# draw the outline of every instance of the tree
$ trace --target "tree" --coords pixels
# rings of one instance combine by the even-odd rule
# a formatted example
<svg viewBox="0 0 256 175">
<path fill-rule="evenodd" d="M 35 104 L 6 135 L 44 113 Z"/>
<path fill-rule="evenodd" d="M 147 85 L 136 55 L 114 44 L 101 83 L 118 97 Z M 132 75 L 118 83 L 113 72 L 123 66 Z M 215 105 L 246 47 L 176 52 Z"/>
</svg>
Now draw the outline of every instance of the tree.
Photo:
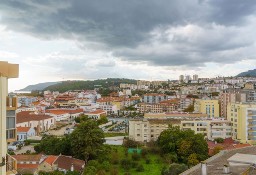
<svg viewBox="0 0 256 175">
<path fill-rule="evenodd" d="M 184 108 L 184 112 L 193 112 L 194 110 L 194 104 L 190 104 L 185 110 Z"/>
<path fill-rule="evenodd" d="M 194 131 L 190 130 L 181 130 L 177 125 L 176 127 L 170 126 L 168 130 L 163 131 L 160 135 L 157 142 L 163 153 L 167 154 L 170 153 L 175 155 L 176 154 L 179 161 L 187 164 L 189 155 L 193 154 L 194 152 L 197 156 L 197 160 L 201 161 L 206 159 L 208 156 L 208 147 L 207 143 L 204 139 L 204 136 L 201 134 L 195 134 Z"/>
<path fill-rule="evenodd" d="M 108 120 L 106 116 L 101 116 L 100 119 L 97 120 L 97 124 L 99 125 L 104 124 L 108 122 Z"/>
<path fill-rule="evenodd" d="M 99 153 L 103 152 L 103 143 L 105 142 L 104 138 L 104 134 L 102 130 L 98 127 L 97 123 L 91 120 L 90 120 L 83 122 L 72 132 L 70 136 L 70 140 L 72 140 L 71 145 L 72 152 L 75 157 L 79 159 L 88 160 L 90 160 L 97 157 L 96 155 Z"/>
<path fill-rule="evenodd" d="M 66 155 L 71 155 L 70 142 L 69 136 L 66 136 L 62 138 L 59 138 L 55 136 L 51 135 L 44 135 L 42 139 L 40 143 L 40 144 L 34 146 L 35 151 L 38 153 L 42 152 L 48 155 L 59 155 L 60 153 Z"/>
<path fill-rule="evenodd" d="M 93 166 L 86 166 L 85 170 L 83 174 L 84 175 L 95 175 L 97 171 L 97 169 Z"/>
<path fill-rule="evenodd" d="M 197 158 L 197 154 L 193 153 L 194 154 L 189 155 L 188 160 L 188 165 L 192 165 L 193 166 L 198 164 L 199 162 L 199 160 Z"/>
<path fill-rule="evenodd" d="M 223 147 L 221 146 L 217 146 L 215 147 L 214 148 L 212 154 L 214 155 L 218 153 L 222 150 L 223 150 Z"/>
</svg>

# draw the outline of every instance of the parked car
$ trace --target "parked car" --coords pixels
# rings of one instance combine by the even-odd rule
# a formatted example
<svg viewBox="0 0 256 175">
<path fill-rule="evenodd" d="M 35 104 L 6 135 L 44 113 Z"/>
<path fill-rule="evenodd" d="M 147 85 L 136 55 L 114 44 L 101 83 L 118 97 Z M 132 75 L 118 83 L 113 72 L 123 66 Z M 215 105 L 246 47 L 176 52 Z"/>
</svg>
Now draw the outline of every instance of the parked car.
<svg viewBox="0 0 256 175">
<path fill-rule="evenodd" d="M 64 130 L 64 135 L 66 135 L 70 134 L 75 130 L 72 128 L 66 128 L 65 132 Z"/>
</svg>

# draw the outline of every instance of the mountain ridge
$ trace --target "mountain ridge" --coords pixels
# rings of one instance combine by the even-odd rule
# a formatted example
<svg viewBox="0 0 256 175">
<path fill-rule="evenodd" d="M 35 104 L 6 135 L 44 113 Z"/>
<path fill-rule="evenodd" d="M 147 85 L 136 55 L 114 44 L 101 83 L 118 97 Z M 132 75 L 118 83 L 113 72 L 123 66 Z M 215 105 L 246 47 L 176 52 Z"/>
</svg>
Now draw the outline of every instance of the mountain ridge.
<svg viewBox="0 0 256 175">
<path fill-rule="evenodd" d="M 256 69 L 251 69 L 253 70 L 247 70 L 249 71 L 242 72 L 235 76 L 238 77 L 256 77 Z"/>
</svg>

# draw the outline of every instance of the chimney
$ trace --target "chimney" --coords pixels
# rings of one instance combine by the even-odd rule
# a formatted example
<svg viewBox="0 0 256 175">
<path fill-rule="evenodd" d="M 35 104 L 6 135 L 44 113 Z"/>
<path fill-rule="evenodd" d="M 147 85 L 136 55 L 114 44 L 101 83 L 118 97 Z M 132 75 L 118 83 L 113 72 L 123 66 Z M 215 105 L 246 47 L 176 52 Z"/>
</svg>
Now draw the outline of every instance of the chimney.
<svg viewBox="0 0 256 175">
<path fill-rule="evenodd" d="M 226 163 L 223 168 L 223 173 L 226 174 L 230 174 L 230 168 Z"/>
<path fill-rule="evenodd" d="M 201 174 L 203 175 L 207 175 L 207 163 L 203 161 L 201 163 Z"/>
<path fill-rule="evenodd" d="M 71 167 L 71 171 L 74 171 L 74 167 L 72 162 Z"/>
</svg>

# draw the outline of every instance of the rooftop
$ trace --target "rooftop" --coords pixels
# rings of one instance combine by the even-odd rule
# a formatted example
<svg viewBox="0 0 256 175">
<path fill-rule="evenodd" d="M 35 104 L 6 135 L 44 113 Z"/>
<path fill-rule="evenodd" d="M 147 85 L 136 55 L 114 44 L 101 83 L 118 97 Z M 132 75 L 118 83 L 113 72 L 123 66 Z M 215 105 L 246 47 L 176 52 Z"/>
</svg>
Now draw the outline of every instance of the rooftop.
<svg viewBox="0 0 256 175">
<path fill-rule="evenodd" d="M 227 151 L 222 151 L 216 155 L 210 158 L 205 161 L 207 164 L 207 175 L 218 175 L 223 174 L 223 169 L 224 165 L 229 165 L 228 159 L 229 159 L 233 156 L 238 153 L 243 154 L 252 155 L 254 158 L 256 155 L 256 146 L 251 146 L 249 147 L 235 149 Z M 230 174 L 235 175 L 240 175 L 245 172 L 248 171 L 250 171 L 249 175 L 252 174 L 256 174 L 256 170 L 249 168 L 252 166 L 248 165 L 238 165 L 236 166 L 230 166 Z M 199 164 L 182 173 L 182 175 L 201 175 L 201 165 Z M 245 158 L 247 156 L 241 156 L 241 160 Z M 234 157 L 237 158 L 237 156 Z"/>
</svg>

